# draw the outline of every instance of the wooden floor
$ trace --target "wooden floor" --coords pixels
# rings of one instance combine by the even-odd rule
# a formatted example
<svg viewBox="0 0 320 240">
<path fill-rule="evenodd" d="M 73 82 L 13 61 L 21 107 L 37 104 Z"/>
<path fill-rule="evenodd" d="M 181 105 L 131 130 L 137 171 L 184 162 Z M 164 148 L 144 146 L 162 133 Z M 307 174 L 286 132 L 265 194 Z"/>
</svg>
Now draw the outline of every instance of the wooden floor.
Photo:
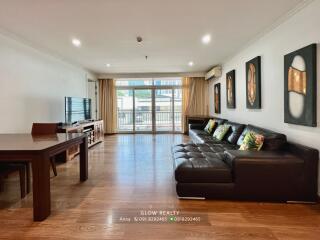
<svg viewBox="0 0 320 240">
<path fill-rule="evenodd" d="M 18 178 L 14 176 L 7 179 L 5 186 L 5 192 L 0 193 L 0 239 L 127 239 L 186 239 L 190 240 L 205 239 L 214 239 L 219 240 L 232 239 L 241 240 L 262 239 L 305 240 L 320 239 L 320 205 L 302 205 L 267 203 L 220 201 L 177 200 L 175 192 L 170 148 L 172 144 L 188 140 L 185 136 L 181 135 L 160 134 L 162 135 L 117 135 L 105 137 L 105 143 L 95 146 L 89 153 L 89 180 L 83 183 L 78 182 L 78 161 L 74 160 L 58 166 L 58 176 L 51 179 L 52 214 L 46 221 L 39 223 L 32 222 L 32 194 L 28 195 L 24 200 L 20 200 Z M 187 216 L 198 217 L 202 220 L 190 224 L 174 222 L 158 223 L 122 223 L 129 217 L 138 217 L 141 210 L 176 210 Z"/>
</svg>

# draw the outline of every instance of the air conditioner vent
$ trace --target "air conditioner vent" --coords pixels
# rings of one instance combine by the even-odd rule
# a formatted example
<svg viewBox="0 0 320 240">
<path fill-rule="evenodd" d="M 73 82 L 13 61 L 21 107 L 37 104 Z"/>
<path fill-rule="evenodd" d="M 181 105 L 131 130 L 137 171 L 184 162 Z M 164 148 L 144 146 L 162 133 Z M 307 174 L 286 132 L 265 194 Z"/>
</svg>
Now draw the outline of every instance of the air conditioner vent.
<svg viewBox="0 0 320 240">
<path fill-rule="evenodd" d="M 216 79 L 216 78 L 220 78 L 222 74 L 222 67 L 220 66 L 216 66 L 212 68 L 205 76 L 205 80 Z"/>
</svg>

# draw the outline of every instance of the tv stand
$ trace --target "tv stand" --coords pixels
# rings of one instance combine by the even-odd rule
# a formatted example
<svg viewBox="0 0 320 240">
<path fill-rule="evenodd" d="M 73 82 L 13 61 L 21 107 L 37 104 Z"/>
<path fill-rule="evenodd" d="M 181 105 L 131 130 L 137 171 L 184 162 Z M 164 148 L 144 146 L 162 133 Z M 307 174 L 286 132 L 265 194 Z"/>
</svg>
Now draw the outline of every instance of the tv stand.
<svg viewBox="0 0 320 240">
<path fill-rule="evenodd" d="M 98 120 L 96 121 L 87 122 L 83 123 L 79 123 L 76 125 L 70 125 L 64 126 L 59 129 L 59 132 L 64 133 L 86 133 L 88 136 L 88 146 L 89 148 L 97 144 L 102 142 L 104 138 L 104 127 L 103 120 Z M 68 161 L 74 158 L 80 151 L 79 146 L 75 146 L 67 150 L 65 156 L 64 161 Z"/>
</svg>

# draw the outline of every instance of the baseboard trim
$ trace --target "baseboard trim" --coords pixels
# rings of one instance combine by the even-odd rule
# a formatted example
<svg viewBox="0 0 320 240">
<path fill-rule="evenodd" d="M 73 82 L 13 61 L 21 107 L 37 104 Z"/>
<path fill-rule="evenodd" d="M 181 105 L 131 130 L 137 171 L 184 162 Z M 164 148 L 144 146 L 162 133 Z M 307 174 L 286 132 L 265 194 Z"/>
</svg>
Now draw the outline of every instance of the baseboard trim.
<svg viewBox="0 0 320 240">
<path fill-rule="evenodd" d="M 183 200 L 204 200 L 207 198 L 203 197 L 178 197 L 178 199 Z"/>
<path fill-rule="evenodd" d="M 286 201 L 287 204 L 317 204 L 317 202 L 307 201 Z"/>
</svg>

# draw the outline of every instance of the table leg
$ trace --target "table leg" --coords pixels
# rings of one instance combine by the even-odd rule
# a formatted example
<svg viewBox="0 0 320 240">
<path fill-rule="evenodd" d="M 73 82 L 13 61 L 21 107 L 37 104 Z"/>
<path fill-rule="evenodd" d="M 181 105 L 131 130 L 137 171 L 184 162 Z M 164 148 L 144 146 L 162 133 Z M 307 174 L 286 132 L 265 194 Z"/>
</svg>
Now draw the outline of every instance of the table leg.
<svg viewBox="0 0 320 240">
<path fill-rule="evenodd" d="M 32 163 L 33 190 L 33 203 L 34 221 L 42 221 L 46 219 L 50 214 L 51 210 L 50 187 L 50 161 L 49 157 L 45 154 L 39 154 L 33 158 Z"/>
<path fill-rule="evenodd" d="M 80 145 L 80 181 L 84 181 L 88 179 L 88 139 L 89 138 L 85 137 Z"/>
<path fill-rule="evenodd" d="M 30 171 L 30 164 L 31 166 L 30 162 L 27 162 L 25 163 L 26 167 L 26 184 L 27 194 L 30 193 L 31 188 L 30 185 L 30 179 L 31 181 L 30 176 L 31 176 Z"/>
</svg>

